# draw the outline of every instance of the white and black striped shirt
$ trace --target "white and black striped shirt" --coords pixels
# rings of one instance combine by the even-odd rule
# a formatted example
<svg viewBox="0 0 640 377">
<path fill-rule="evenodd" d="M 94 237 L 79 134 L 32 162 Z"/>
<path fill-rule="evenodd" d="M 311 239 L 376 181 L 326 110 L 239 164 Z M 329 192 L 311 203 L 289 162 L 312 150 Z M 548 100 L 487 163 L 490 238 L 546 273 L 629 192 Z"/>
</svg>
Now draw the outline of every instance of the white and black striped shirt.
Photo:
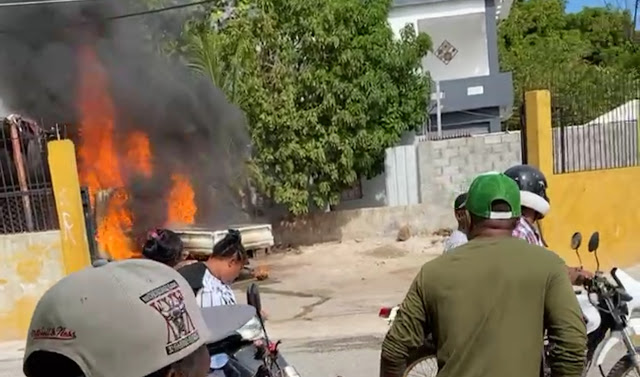
<svg viewBox="0 0 640 377">
<path fill-rule="evenodd" d="M 207 268 L 203 277 L 203 286 L 198 293 L 196 297 L 198 303 L 200 307 L 210 307 L 226 305 L 235 305 L 237 302 L 233 291 L 229 285 L 224 283 L 220 280 L 211 274 Z"/>
</svg>

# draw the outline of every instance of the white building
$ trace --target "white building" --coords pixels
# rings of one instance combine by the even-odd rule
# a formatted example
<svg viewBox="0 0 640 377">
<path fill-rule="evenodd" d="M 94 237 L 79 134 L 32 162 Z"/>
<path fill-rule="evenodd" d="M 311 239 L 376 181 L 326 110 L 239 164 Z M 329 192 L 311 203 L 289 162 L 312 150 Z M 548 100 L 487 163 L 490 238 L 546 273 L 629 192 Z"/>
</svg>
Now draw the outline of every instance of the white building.
<svg viewBox="0 0 640 377">
<path fill-rule="evenodd" d="M 427 33 L 432 38 L 433 52 L 424 57 L 423 66 L 437 84 L 432 86 L 432 105 L 429 110 L 430 121 L 426 128 L 430 135 L 436 135 L 439 127 L 443 137 L 459 134 L 469 134 L 501 131 L 501 121 L 511 114 L 513 101 L 513 87 L 511 72 L 500 72 L 498 56 L 497 23 L 508 16 L 513 0 L 395 0 L 389 15 L 389 25 L 396 34 L 409 23 L 418 31 Z M 407 137 L 403 142 L 404 146 L 387 149 L 384 174 L 371 180 L 363 180 L 359 186 L 346 195 L 336 209 L 405 205 L 420 203 L 417 174 L 417 161 L 414 143 L 415 138 Z M 435 106 L 439 95 L 439 107 Z M 428 136 L 419 136 L 419 140 Z"/>
</svg>

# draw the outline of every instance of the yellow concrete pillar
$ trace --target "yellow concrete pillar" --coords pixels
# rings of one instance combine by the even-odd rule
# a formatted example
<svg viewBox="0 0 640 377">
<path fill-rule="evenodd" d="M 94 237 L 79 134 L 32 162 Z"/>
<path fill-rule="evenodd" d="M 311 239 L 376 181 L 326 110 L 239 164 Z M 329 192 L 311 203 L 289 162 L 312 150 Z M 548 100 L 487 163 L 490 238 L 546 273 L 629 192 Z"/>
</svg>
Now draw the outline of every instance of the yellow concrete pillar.
<svg viewBox="0 0 640 377">
<path fill-rule="evenodd" d="M 64 265 L 66 274 L 69 274 L 90 265 L 91 261 L 86 233 L 81 197 L 74 144 L 69 140 L 57 140 L 48 142 L 48 160 L 59 222 Z"/>
<path fill-rule="evenodd" d="M 527 159 L 528 163 L 539 168 L 545 176 L 550 177 L 553 173 L 553 152 L 552 139 L 551 116 L 551 98 L 549 90 L 530 91 L 525 93 L 525 105 L 526 123 Z"/>
</svg>

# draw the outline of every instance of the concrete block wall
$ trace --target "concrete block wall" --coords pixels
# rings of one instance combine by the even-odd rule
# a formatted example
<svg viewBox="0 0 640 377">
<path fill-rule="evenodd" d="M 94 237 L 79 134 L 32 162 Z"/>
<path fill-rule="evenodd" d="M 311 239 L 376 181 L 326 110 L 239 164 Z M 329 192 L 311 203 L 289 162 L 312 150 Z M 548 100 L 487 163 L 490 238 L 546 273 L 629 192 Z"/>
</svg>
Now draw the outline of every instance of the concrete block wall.
<svg viewBox="0 0 640 377">
<path fill-rule="evenodd" d="M 416 143 L 418 164 L 418 184 L 420 204 L 405 206 L 388 206 L 311 213 L 293 220 L 276 222 L 272 226 L 277 243 L 299 245 L 359 238 L 386 236 L 395 236 L 402 225 L 409 225 L 414 233 L 429 233 L 442 228 L 450 228 L 456 226 L 452 208 L 454 197 L 466 190 L 475 176 L 491 170 L 505 171 L 508 167 L 522 163 L 520 136 L 519 132 L 476 135 L 468 137 L 434 141 L 424 140 Z"/>
<path fill-rule="evenodd" d="M 421 203 L 426 206 L 433 223 L 437 224 L 441 227 L 455 226 L 455 220 L 452 215 L 452 207 L 453 201 L 457 195 L 467 190 L 474 177 L 481 173 L 489 171 L 504 171 L 510 166 L 522 163 L 520 132 L 511 132 L 507 133 L 496 133 L 444 140 L 425 141 L 418 144 L 419 187 Z"/>
</svg>

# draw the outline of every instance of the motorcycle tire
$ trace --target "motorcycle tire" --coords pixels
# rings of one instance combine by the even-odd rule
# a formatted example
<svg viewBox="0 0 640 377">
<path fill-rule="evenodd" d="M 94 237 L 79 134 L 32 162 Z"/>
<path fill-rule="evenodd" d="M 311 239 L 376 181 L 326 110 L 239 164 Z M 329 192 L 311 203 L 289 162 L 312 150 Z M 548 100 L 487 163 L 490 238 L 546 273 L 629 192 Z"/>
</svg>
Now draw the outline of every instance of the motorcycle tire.
<svg viewBox="0 0 640 377">
<path fill-rule="evenodd" d="M 426 344 L 414 352 L 410 356 L 407 362 L 407 367 L 401 377 L 436 377 L 438 371 L 437 360 L 435 354 L 435 350 L 433 346 Z"/>
<path fill-rule="evenodd" d="M 607 375 L 607 377 L 625 377 L 638 376 L 634 366 L 632 361 L 629 355 L 624 355 L 621 359 L 617 361 Z M 636 347 L 636 352 L 640 353 L 640 347 Z"/>
</svg>

